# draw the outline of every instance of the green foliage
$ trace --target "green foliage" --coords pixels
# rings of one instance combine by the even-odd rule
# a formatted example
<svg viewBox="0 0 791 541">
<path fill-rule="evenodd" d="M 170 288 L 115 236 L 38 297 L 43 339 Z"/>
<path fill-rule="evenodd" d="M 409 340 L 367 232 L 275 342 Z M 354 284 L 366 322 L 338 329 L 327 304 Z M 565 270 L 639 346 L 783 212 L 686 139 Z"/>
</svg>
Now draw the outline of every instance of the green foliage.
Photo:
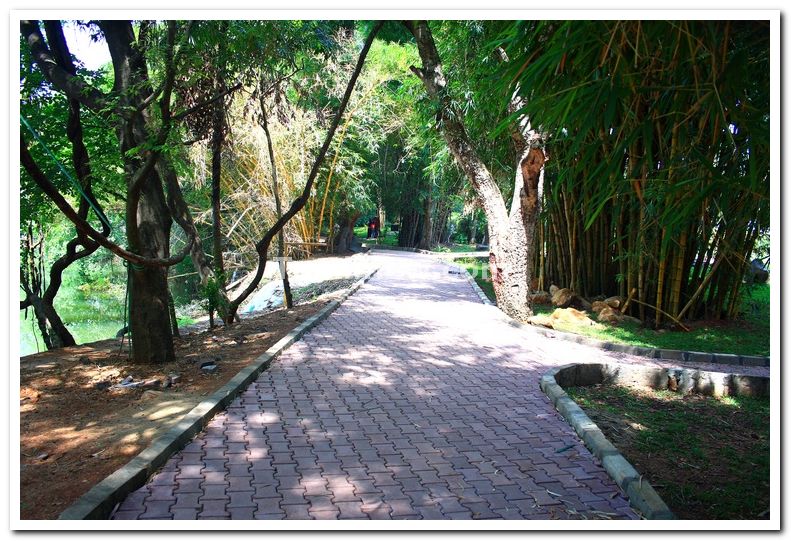
<svg viewBox="0 0 791 541">
<path fill-rule="evenodd" d="M 226 277 L 224 273 L 217 273 L 215 276 L 211 277 L 201 289 L 203 300 L 202 305 L 207 312 L 214 310 L 222 313 L 227 309 L 227 305 L 220 293 L 222 287 L 227 281 Z"/>
</svg>

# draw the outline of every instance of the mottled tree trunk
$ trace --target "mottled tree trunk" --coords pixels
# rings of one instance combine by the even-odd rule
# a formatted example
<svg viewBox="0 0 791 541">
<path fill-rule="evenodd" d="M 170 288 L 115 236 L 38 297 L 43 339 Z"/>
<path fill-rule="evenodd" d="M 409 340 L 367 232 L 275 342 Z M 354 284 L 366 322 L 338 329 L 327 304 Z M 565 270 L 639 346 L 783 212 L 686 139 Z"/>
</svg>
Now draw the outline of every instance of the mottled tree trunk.
<svg viewBox="0 0 791 541">
<path fill-rule="evenodd" d="M 489 243 L 489 264 L 498 307 L 511 317 L 524 322 L 532 313 L 528 296 L 531 273 L 532 250 L 538 213 L 538 198 L 540 174 L 545 156 L 537 144 L 529 145 L 525 139 L 525 128 L 520 121 L 514 196 L 509 213 L 499 188 L 490 172 L 478 155 L 462 122 L 463 116 L 448 95 L 440 59 L 427 21 L 410 21 L 405 24 L 415 37 L 423 68 L 410 68 L 420 78 L 431 97 L 438 101 L 440 128 L 448 146 L 478 195 L 487 218 Z"/>
</svg>

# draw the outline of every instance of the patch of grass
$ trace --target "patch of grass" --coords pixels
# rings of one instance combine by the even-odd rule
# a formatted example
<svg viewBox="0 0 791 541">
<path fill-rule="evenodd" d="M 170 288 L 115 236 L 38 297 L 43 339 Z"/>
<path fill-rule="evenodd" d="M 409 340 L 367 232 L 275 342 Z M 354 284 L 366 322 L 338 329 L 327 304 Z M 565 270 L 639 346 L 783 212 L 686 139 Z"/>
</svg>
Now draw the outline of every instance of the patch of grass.
<svg viewBox="0 0 791 541">
<path fill-rule="evenodd" d="M 195 324 L 197 321 L 193 318 L 189 316 L 178 316 L 177 318 L 177 322 L 179 327 L 191 325 Z"/>
<path fill-rule="evenodd" d="M 768 518 L 769 496 L 769 398 L 732 397 L 720 398 L 680 394 L 668 391 L 639 390 L 613 386 L 598 385 L 590 387 L 573 387 L 565 390 L 584 409 L 610 440 L 651 484 L 680 519 L 747 519 Z"/>
<path fill-rule="evenodd" d="M 690 351 L 768 356 L 770 347 L 769 284 L 760 284 L 744 290 L 740 315 L 735 321 L 709 322 L 702 324 L 694 324 L 691 332 L 665 330 L 659 331 L 644 327 L 640 324 L 626 321 L 616 326 L 605 324 L 605 328 L 599 329 L 588 326 L 580 326 L 573 329 L 562 329 L 567 332 L 573 332 L 603 341 L 644 347 Z M 484 258 L 462 258 L 455 261 L 466 268 L 490 300 L 495 303 L 494 289 L 489 278 L 488 260 Z M 547 305 L 533 305 L 534 314 L 551 314 L 555 308 Z M 596 314 L 590 311 L 589 318 L 597 320 Z"/>
<path fill-rule="evenodd" d="M 322 295 L 350 287 L 363 276 L 351 276 L 353 277 L 326 280 L 314 283 L 304 287 L 298 288 L 294 291 L 294 302 L 299 304 L 312 302 Z"/>
<path fill-rule="evenodd" d="M 483 257 L 479 258 L 459 258 L 454 261 L 466 269 L 471 274 L 478 285 L 492 302 L 496 302 L 496 298 L 492 282 L 491 283 L 489 272 L 489 263 L 488 258 Z"/>
<path fill-rule="evenodd" d="M 440 245 L 435 247 L 430 251 L 441 253 L 458 253 L 473 252 L 477 251 L 477 244 L 462 244 L 454 243 L 450 245 Z"/>
<path fill-rule="evenodd" d="M 724 321 L 692 322 L 690 332 L 665 330 L 659 331 L 631 322 L 624 322 L 616 326 L 607 326 L 602 330 L 589 327 L 580 328 L 577 332 L 601 340 L 655 348 L 705 352 L 768 356 L 770 347 L 769 286 L 765 284 L 753 286 L 751 291 L 743 296 L 741 315 L 734 321 Z M 590 313 L 589 318 L 596 320 L 596 314 Z"/>
<path fill-rule="evenodd" d="M 382 230 L 378 239 L 378 244 L 388 246 L 398 246 L 398 232 Z M 366 242 L 375 242 L 375 239 L 366 239 L 367 233 L 367 226 L 354 227 L 354 236 Z"/>
</svg>

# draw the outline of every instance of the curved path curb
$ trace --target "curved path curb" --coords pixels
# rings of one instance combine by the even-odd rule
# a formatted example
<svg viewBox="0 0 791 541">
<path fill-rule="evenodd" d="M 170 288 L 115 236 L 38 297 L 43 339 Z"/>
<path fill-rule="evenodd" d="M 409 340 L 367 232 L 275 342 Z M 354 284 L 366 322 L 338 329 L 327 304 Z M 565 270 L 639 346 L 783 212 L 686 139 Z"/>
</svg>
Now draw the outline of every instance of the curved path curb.
<svg viewBox="0 0 791 541">
<path fill-rule="evenodd" d="M 145 484 L 148 478 L 167 461 L 170 456 L 179 450 L 204 428 L 207 422 L 223 409 L 263 371 L 267 369 L 275 358 L 311 329 L 327 317 L 379 270 L 375 269 L 351 286 L 338 300 L 333 301 L 294 329 L 236 375 L 225 385 L 190 411 L 174 426 L 156 439 L 144 450 L 128 463 L 111 474 L 92 488 L 59 516 L 58 520 L 107 519 L 116 505 L 132 492 Z"/>
<path fill-rule="evenodd" d="M 698 352 L 635 346 L 598 340 L 581 335 L 562 331 L 545 329 L 539 326 L 522 323 L 515 320 L 503 313 L 508 322 L 512 326 L 531 329 L 545 337 L 562 339 L 608 351 L 623 353 L 656 359 L 684 362 L 756 367 L 770 367 L 770 357 L 719 353 Z M 486 295 L 469 272 L 459 264 L 446 262 L 447 265 L 463 270 L 466 275 L 468 281 L 484 304 L 496 306 Z"/>
<path fill-rule="evenodd" d="M 677 518 L 652 487 L 623 456 L 613 444 L 607 439 L 599 428 L 569 396 L 557 382 L 554 376 L 560 371 L 577 366 L 577 362 L 551 370 L 541 378 L 540 387 L 551 401 L 559 413 L 564 417 L 595 456 L 602 462 L 602 466 L 628 497 L 630 504 L 648 519 L 655 520 L 668 520 Z"/>
</svg>

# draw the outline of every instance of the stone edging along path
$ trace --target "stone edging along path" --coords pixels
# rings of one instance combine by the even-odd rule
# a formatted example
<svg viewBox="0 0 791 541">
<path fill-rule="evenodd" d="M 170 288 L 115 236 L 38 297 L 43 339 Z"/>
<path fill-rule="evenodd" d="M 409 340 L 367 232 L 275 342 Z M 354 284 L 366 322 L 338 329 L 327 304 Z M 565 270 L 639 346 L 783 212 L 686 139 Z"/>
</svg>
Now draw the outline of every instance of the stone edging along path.
<svg viewBox="0 0 791 541">
<path fill-rule="evenodd" d="M 92 488 L 58 516 L 59 520 L 105 519 L 111 514 L 115 506 L 129 494 L 145 484 L 149 477 L 165 464 L 169 457 L 180 449 L 202 430 L 206 423 L 222 410 L 263 371 L 268 368 L 275 358 L 308 331 L 329 316 L 336 308 L 374 275 L 379 269 L 375 269 L 354 284 L 337 300 L 333 301 L 295 328 L 236 375 L 226 384 L 190 411 L 173 427 L 158 437 L 144 450 L 128 463 L 111 474 Z"/>
<path fill-rule="evenodd" d="M 572 364 L 552 369 L 541 378 L 540 387 L 548 397 L 559 413 L 566 419 L 593 454 L 601 461 L 602 466 L 627 496 L 632 507 L 640 512 L 648 520 L 668 520 L 677 518 L 648 482 L 643 480 L 643 476 L 628 462 L 618 450 L 605 436 L 599 428 L 576 403 L 567 394 L 554 378 L 560 372 L 580 365 Z"/>
<path fill-rule="evenodd" d="M 540 387 L 558 411 L 574 429 L 585 444 L 602 463 L 603 467 L 629 498 L 630 504 L 648 519 L 675 519 L 673 513 L 653 488 L 623 456 L 575 401 L 563 390 L 563 386 L 583 386 L 606 383 L 661 389 L 673 389 L 685 394 L 692 393 L 714 396 L 769 396 L 768 377 L 718 373 L 686 368 L 662 368 L 612 364 L 586 364 L 574 363 L 552 369 L 541 378 Z M 671 387 L 671 380 L 675 385 Z"/>
<path fill-rule="evenodd" d="M 713 353 L 686 351 L 645 347 L 602 341 L 576 334 L 562 331 L 545 329 L 537 326 L 521 323 L 503 314 L 509 324 L 515 327 L 528 328 L 546 337 L 562 339 L 600 349 L 663 360 L 670 360 L 683 362 L 721 364 L 739 366 L 770 367 L 770 357 L 762 356 L 754 356 L 720 353 Z M 466 274 L 468 281 L 484 304 L 495 305 L 486 295 L 465 268 L 455 263 L 445 262 L 449 266 L 460 269 Z"/>
</svg>

